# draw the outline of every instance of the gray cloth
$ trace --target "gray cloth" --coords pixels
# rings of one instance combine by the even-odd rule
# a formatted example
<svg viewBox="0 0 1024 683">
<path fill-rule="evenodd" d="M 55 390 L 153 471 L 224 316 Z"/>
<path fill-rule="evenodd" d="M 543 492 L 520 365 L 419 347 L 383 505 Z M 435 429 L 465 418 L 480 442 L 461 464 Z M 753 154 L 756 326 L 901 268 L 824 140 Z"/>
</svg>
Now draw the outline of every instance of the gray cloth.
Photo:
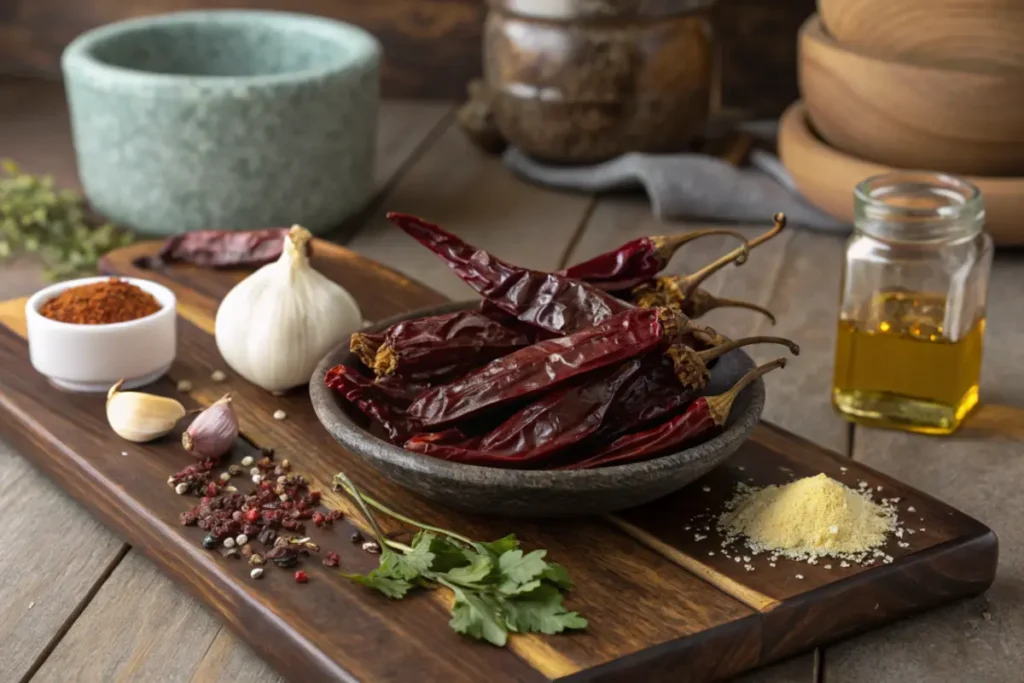
<svg viewBox="0 0 1024 683">
<path fill-rule="evenodd" d="M 784 211 L 790 224 L 841 234 L 849 233 L 850 226 L 823 213 L 802 199 L 776 156 L 759 149 L 752 150 L 750 168 L 739 168 L 714 157 L 698 154 L 660 155 L 632 153 L 592 166 L 554 166 L 539 162 L 510 147 L 504 154 L 505 164 L 523 178 L 549 187 L 593 193 L 627 189 L 644 189 L 651 203 L 653 213 L 660 219 L 696 218 L 748 223 L 769 222 L 776 212 Z"/>
</svg>

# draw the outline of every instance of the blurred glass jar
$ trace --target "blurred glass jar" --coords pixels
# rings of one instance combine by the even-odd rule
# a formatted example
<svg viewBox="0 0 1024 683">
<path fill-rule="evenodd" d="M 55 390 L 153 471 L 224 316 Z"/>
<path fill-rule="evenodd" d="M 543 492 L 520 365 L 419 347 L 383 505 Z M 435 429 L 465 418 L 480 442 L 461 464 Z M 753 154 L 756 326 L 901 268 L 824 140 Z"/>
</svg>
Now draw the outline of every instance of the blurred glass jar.
<svg viewBox="0 0 1024 683">
<path fill-rule="evenodd" d="M 854 233 L 847 244 L 833 386 L 833 405 L 845 417 L 867 424 L 935 434 L 953 433 L 978 401 L 987 291 L 993 252 L 991 239 L 984 232 L 984 200 L 978 188 L 956 177 L 922 172 L 897 172 L 867 179 L 855 188 Z"/>
<path fill-rule="evenodd" d="M 684 151 L 707 122 L 717 58 L 710 11 L 717 0 L 488 0 L 490 8 L 484 30 L 484 69 L 486 82 L 492 94 L 495 123 L 505 139 L 526 153 L 547 161 L 573 163 L 603 161 L 631 151 L 663 153 Z"/>
</svg>

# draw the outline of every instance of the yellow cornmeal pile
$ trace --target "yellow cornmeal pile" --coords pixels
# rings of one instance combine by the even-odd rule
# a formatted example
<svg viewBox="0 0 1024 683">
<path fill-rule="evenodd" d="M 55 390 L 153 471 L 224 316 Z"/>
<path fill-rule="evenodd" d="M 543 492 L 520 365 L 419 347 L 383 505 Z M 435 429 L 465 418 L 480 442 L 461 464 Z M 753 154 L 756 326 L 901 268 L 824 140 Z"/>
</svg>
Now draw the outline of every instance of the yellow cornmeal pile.
<svg viewBox="0 0 1024 683">
<path fill-rule="evenodd" d="M 731 542 L 742 536 L 754 554 L 765 552 L 798 560 L 810 560 L 814 564 L 813 558 L 828 556 L 860 562 L 872 551 L 884 543 L 888 534 L 896 530 L 897 524 L 894 506 L 875 504 L 868 493 L 852 490 L 822 473 L 781 486 L 770 486 L 759 489 L 744 487 L 730 503 L 718 523 L 719 530 Z M 876 550 L 873 555 L 884 555 Z"/>
</svg>

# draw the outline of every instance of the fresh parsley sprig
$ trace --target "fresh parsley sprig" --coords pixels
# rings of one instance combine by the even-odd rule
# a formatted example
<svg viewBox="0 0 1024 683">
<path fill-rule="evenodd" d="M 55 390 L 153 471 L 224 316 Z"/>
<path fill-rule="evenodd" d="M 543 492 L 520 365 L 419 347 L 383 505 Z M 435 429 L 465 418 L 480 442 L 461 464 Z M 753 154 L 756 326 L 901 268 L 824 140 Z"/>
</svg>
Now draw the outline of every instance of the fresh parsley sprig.
<svg viewBox="0 0 1024 683">
<path fill-rule="evenodd" d="M 561 565 L 546 561 L 546 550 L 522 551 L 514 534 L 491 542 L 477 542 L 451 531 L 412 520 L 359 491 L 343 472 L 334 477 L 334 487 L 352 497 L 358 504 L 381 548 L 379 565 L 366 575 L 342 573 L 343 577 L 379 591 L 390 599 L 402 599 L 415 586 L 448 588 L 454 596 L 450 626 L 456 632 L 500 646 L 506 646 L 509 633 L 533 633 L 554 634 L 587 627 L 586 619 L 563 606 L 563 593 L 572 587 L 568 573 Z M 409 545 L 385 538 L 371 508 L 417 528 L 417 532 Z"/>
</svg>

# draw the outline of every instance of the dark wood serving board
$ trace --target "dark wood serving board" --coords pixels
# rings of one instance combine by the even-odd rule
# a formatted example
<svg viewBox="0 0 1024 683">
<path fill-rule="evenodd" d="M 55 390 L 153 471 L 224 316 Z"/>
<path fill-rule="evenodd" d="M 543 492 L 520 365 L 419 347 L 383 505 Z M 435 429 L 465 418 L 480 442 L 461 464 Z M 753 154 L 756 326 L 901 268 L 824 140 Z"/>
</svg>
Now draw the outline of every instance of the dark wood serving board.
<svg viewBox="0 0 1024 683">
<path fill-rule="evenodd" d="M 155 272 L 138 268 L 135 261 L 154 252 L 155 243 L 144 243 L 111 254 L 103 265 L 107 272 L 154 279 L 172 287 L 179 297 L 179 354 L 170 374 L 149 390 L 186 399 L 190 407 L 208 404 L 230 389 L 245 437 L 255 445 L 272 447 L 324 492 L 326 504 L 350 514 L 331 531 L 310 533 L 325 550 L 337 550 L 346 569 L 366 572 L 376 561 L 348 540 L 362 522 L 346 499 L 329 491 L 330 478 L 342 469 L 369 492 L 413 516 L 484 540 L 515 532 L 527 548 L 544 548 L 570 571 L 577 586 L 567 603 L 590 619 L 587 632 L 549 637 L 513 636 L 506 650 L 464 639 L 447 628 L 447 597 L 427 592 L 397 603 L 336 577 L 315 558 L 305 561 L 311 583 L 298 586 L 287 571 L 268 566 L 264 580 L 252 581 L 247 563 L 200 548 L 201 530 L 179 526 L 178 516 L 193 500 L 178 496 L 165 484 L 168 476 L 192 461 L 174 437 L 141 446 L 121 441 L 106 426 L 102 396 L 61 393 L 31 368 L 24 338 L 23 300 L 0 303 L 0 433 L 62 487 L 201 600 L 286 677 L 295 681 L 548 681 L 716 681 L 939 604 L 984 591 L 994 578 L 998 540 L 983 524 L 917 490 L 766 424 L 729 463 L 676 495 L 618 515 L 578 520 L 524 521 L 467 516 L 426 501 L 394 485 L 336 444 L 317 422 L 304 389 L 276 398 L 233 375 L 219 357 L 211 334 L 217 301 L 245 274 L 178 266 Z M 893 563 L 830 569 L 781 559 L 772 568 L 764 556 L 752 559 L 753 572 L 722 556 L 719 537 L 694 518 L 719 511 L 739 482 L 763 485 L 821 472 L 856 487 L 863 480 L 887 497 L 899 497 L 900 516 L 915 532 L 902 549 L 894 539 L 885 549 Z M 443 301 L 439 294 L 339 246 L 318 242 L 314 265 L 352 292 L 370 321 Z M 175 382 L 186 378 L 194 384 L 189 397 L 176 393 Z M 232 455 L 235 462 L 253 447 L 241 442 Z M 209 379 L 214 369 L 228 372 L 226 383 Z M 270 417 L 279 408 L 289 415 L 281 422 Z"/>
</svg>

